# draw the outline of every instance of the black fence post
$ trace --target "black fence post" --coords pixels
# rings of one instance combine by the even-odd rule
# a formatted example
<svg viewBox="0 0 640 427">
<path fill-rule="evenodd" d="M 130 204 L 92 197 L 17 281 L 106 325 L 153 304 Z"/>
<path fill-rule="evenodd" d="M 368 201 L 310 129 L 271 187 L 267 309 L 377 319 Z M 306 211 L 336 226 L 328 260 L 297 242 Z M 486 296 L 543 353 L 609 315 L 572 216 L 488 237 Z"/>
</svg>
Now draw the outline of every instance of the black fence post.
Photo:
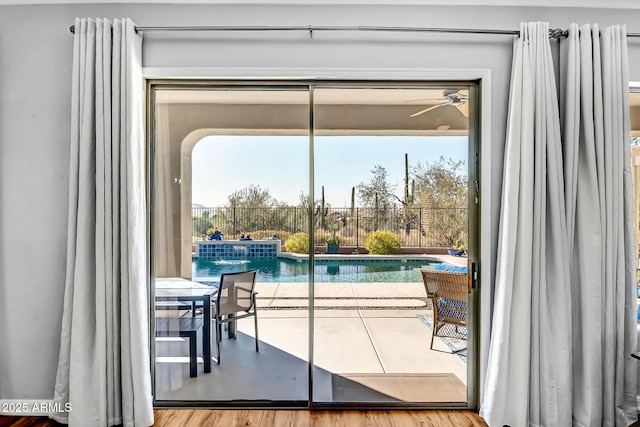
<svg viewBox="0 0 640 427">
<path fill-rule="evenodd" d="M 357 206 L 356 209 L 356 248 L 360 247 L 359 246 L 359 209 Z"/>
<path fill-rule="evenodd" d="M 237 223 L 236 212 L 236 208 L 234 205 L 233 210 L 233 233 L 234 239 L 237 235 Z"/>
<path fill-rule="evenodd" d="M 419 221 L 418 225 L 419 239 L 419 248 L 422 248 L 422 232 L 423 234 L 422 226 L 422 207 L 420 207 L 419 210 Z"/>
</svg>

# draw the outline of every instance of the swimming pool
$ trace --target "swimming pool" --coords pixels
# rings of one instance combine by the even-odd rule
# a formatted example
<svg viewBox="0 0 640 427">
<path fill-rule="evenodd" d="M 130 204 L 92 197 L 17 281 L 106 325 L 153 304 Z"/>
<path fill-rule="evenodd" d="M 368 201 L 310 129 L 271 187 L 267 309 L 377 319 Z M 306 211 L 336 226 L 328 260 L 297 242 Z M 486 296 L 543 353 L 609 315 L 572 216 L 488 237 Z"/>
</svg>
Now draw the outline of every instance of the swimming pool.
<svg viewBox="0 0 640 427">
<path fill-rule="evenodd" d="M 428 265 L 431 261 L 414 261 L 392 260 L 377 261 L 361 260 L 315 260 L 314 275 L 315 282 L 346 282 L 351 283 L 374 282 L 423 282 L 418 268 Z M 193 280 L 209 281 L 207 280 L 219 280 L 220 274 L 258 269 L 257 282 L 309 282 L 308 261 L 294 260 L 282 258 L 227 260 L 210 260 L 195 258 L 192 263 Z"/>
</svg>

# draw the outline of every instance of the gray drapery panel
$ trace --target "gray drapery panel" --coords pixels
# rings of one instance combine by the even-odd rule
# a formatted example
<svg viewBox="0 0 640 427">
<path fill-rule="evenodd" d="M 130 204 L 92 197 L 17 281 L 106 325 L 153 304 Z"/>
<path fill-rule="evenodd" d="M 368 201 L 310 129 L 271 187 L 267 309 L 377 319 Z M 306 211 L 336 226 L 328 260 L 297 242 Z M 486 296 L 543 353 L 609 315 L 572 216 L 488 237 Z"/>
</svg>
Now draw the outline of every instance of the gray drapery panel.
<svg viewBox="0 0 640 427">
<path fill-rule="evenodd" d="M 618 25 L 601 30 L 596 26 L 571 24 L 568 39 L 561 41 L 561 104 L 563 112 L 563 145 L 565 153 L 566 200 L 571 262 L 573 336 L 573 415 L 575 426 L 628 425 L 636 419 L 636 363 L 629 355 L 636 347 L 636 306 L 632 183 L 631 179 L 628 71 L 625 28 Z"/>
<path fill-rule="evenodd" d="M 56 402 L 71 404 L 71 411 L 61 421 L 73 426 L 148 426 L 154 423 L 151 389 L 147 277 L 144 115 L 143 82 L 141 68 L 141 38 L 130 19 L 116 20 L 112 24 L 106 20 L 76 19 L 75 25 L 72 86 L 72 108 L 67 263 L 61 344 L 54 398 Z"/>
<path fill-rule="evenodd" d="M 491 426 L 609 426 L 629 425 L 636 416 L 635 383 L 636 367 L 630 356 L 636 345 L 636 305 L 632 191 L 630 173 L 629 118 L 626 37 L 624 28 L 614 26 L 598 32 L 598 27 L 572 25 L 560 51 L 560 114 L 547 23 L 521 24 L 521 35 L 515 42 L 509 109 L 492 332 L 481 414 Z"/>
<path fill-rule="evenodd" d="M 570 372 L 566 368 L 570 361 L 570 304 L 567 293 L 569 287 L 566 242 L 566 226 L 564 211 L 564 195 L 561 159 L 558 155 L 561 145 L 555 82 L 547 23 L 521 24 L 521 36 L 515 41 L 509 109 L 503 190 L 492 331 L 481 414 L 491 426 L 557 425 L 566 426 L 571 415 L 563 412 L 564 400 L 570 400 Z M 558 261 L 549 263 L 550 258 Z"/>
</svg>

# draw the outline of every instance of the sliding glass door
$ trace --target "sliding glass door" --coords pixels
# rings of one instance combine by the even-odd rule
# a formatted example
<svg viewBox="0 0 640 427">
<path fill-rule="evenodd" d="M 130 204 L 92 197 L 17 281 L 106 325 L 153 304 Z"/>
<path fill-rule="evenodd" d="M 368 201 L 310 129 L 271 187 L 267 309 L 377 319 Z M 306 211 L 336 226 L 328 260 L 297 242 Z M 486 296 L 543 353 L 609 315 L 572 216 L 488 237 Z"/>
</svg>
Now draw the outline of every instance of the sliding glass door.
<svg viewBox="0 0 640 427">
<path fill-rule="evenodd" d="M 431 346 L 435 298 L 428 298 L 421 271 L 444 265 L 466 268 L 467 256 L 464 250 L 457 256 L 448 255 L 447 248 L 468 245 L 468 87 L 457 85 L 433 87 L 369 85 L 318 86 L 314 92 L 314 177 L 317 205 L 314 226 L 316 251 L 314 275 L 313 402 L 327 404 L 385 404 L 466 405 L 468 360 L 466 335 L 467 279 L 461 273 L 457 278 L 462 288 L 459 315 L 463 317 L 454 336 L 444 336 L 451 325 L 444 325 Z"/>
<path fill-rule="evenodd" d="M 309 398 L 308 359 L 308 284 L 298 275 L 306 273 L 307 255 L 283 257 L 284 245 L 290 237 L 308 230 L 308 211 L 305 206 L 309 187 L 309 92 L 307 86 L 204 85 L 165 85 L 153 92 L 155 188 L 154 230 L 155 350 L 155 394 L 157 402 L 263 402 L 307 405 Z M 223 274 L 258 270 L 254 287 L 257 320 L 252 316 L 228 322 L 217 335 L 215 321 L 207 317 L 194 326 L 192 320 L 204 317 L 203 299 L 192 300 L 189 296 L 209 291 L 213 318 L 216 310 L 240 317 L 246 312 L 231 295 L 226 295 L 217 307 L 217 292 Z M 196 357 L 197 369 L 190 371 L 191 357 Z M 251 286 L 243 282 L 235 291 Z M 195 354 L 189 349 L 195 339 Z M 209 339 L 211 352 L 205 351 Z M 217 364 L 218 338 L 220 353 Z"/>
<path fill-rule="evenodd" d="M 152 290 L 155 334 L 154 359 L 156 404 L 161 405 L 191 405 L 207 402 L 221 405 L 284 406 L 467 406 L 473 379 L 473 297 L 468 267 L 475 260 L 477 187 L 468 185 L 477 179 L 477 151 L 474 143 L 475 85 L 459 83 L 445 84 L 359 82 L 159 82 L 150 82 L 150 172 L 152 215 Z M 255 283 L 242 284 L 255 306 L 256 319 L 251 309 L 232 307 L 228 294 L 217 301 L 222 275 L 257 270 Z M 452 296 L 436 283 L 445 276 L 456 281 L 458 296 Z M 454 310 L 456 321 L 445 318 Z"/>
</svg>

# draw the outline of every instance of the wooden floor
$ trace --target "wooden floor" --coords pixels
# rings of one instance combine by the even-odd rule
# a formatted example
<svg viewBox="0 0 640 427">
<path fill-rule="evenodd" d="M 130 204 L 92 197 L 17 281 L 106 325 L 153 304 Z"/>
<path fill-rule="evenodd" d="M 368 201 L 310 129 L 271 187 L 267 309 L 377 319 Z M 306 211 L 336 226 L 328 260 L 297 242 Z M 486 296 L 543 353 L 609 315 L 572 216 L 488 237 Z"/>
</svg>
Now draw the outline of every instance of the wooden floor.
<svg viewBox="0 0 640 427">
<path fill-rule="evenodd" d="M 154 427 L 180 427 L 184 426 L 233 427 L 247 426 L 262 427 L 305 427 L 309 426 L 320 427 L 414 427 L 441 427 L 487 427 L 486 423 L 474 412 L 466 410 L 445 411 L 441 410 L 365 411 L 319 411 L 297 410 L 193 410 L 157 409 L 155 413 Z M 0 417 L 0 427 L 58 427 L 62 425 L 43 417 Z"/>
</svg>

